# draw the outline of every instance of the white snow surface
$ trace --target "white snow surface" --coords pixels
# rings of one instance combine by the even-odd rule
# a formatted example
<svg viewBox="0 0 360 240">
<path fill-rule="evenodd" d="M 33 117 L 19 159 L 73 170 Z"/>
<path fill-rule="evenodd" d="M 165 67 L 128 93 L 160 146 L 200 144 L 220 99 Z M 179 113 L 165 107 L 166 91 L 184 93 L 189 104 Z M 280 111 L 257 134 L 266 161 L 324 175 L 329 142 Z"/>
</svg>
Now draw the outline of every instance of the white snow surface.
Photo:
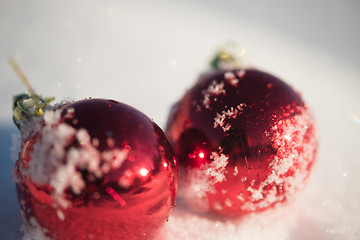
<svg viewBox="0 0 360 240">
<path fill-rule="evenodd" d="M 293 240 L 311 239 L 324 240 L 357 240 L 360 235 L 360 147 L 360 68 L 360 33 L 357 29 L 360 24 L 360 5 L 358 1 L 347 0 L 289 1 L 282 0 L 270 1 L 231 0 L 219 1 L 177 1 L 151 0 L 146 2 L 104 1 L 80 1 L 4 0 L 0 2 L 0 152 L 1 156 L 0 207 L 0 239 L 23 239 L 23 234 L 19 230 L 22 225 L 19 208 L 11 177 L 11 168 L 14 163 L 10 157 L 10 148 L 18 137 L 10 137 L 17 132 L 11 125 L 11 112 L 12 96 L 23 92 L 24 88 L 7 62 L 10 57 L 16 58 L 37 92 L 46 96 L 55 96 L 57 100 L 69 97 L 76 99 L 91 97 L 111 98 L 128 104 L 141 110 L 161 126 L 165 126 L 170 107 L 175 102 L 191 87 L 221 43 L 229 39 L 239 42 L 246 51 L 243 64 L 267 71 L 283 79 L 300 91 L 315 115 L 319 132 L 319 152 L 317 162 L 305 189 L 292 202 L 264 212 L 244 216 L 239 219 L 226 219 L 216 216 L 196 213 L 185 207 L 180 200 L 169 220 L 165 225 L 157 239 L 195 240 L 216 239 L 233 240 L 237 239 L 256 240 L 260 239 Z M 32 239 L 27 234 L 24 239 Z"/>
</svg>

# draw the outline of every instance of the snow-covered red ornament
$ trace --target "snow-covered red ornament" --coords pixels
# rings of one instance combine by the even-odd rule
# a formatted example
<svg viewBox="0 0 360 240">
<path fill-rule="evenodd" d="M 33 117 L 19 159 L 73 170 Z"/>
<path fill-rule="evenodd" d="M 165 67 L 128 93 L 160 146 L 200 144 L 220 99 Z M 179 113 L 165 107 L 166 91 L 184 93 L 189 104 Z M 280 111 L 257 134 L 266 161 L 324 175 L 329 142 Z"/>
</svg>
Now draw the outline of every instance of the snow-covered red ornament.
<svg viewBox="0 0 360 240">
<path fill-rule="evenodd" d="M 316 158 L 317 143 L 313 117 L 300 95 L 287 84 L 276 77 L 264 72 L 255 69 L 237 68 L 233 66 L 234 60 L 227 52 L 220 52 L 212 63 L 218 68 L 201 75 L 196 83 L 173 108 L 169 117 L 166 132 L 174 148 L 175 154 L 178 160 L 179 172 L 179 196 L 189 207 L 198 211 L 213 212 L 228 216 L 239 216 L 245 213 L 266 209 L 286 200 L 293 196 L 296 191 L 301 188 L 308 176 Z"/>
<path fill-rule="evenodd" d="M 13 174 L 27 232 L 34 239 L 81 239 L 150 239 L 156 235 L 169 216 L 174 206 L 177 187 L 177 167 L 172 149 L 162 130 L 151 120 L 139 111 L 127 105 L 112 100 L 100 99 L 90 99 L 69 103 L 45 110 L 38 118 L 32 113 L 41 111 L 46 107 L 42 99 L 33 95 L 22 95 L 16 99 L 14 109 L 19 109 L 13 119 L 21 129 L 22 137 L 22 149 L 14 168 Z"/>
</svg>

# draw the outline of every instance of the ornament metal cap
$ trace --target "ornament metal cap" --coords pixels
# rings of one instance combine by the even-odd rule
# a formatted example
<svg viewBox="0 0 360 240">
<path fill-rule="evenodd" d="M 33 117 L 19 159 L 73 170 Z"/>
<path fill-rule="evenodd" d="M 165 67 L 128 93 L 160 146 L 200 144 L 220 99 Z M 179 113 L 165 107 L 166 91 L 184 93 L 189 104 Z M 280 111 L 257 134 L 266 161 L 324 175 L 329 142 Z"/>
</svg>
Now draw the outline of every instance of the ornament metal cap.
<svg viewBox="0 0 360 240">
<path fill-rule="evenodd" d="M 53 97 L 43 98 L 36 94 L 32 88 L 28 80 L 17 63 L 15 59 L 10 59 L 10 63 L 12 67 L 24 84 L 27 89 L 29 93 L 25 93 L 14 96 L 13 101 L 13 121 L 16 126 L 21 130 L 24 125 L 32 118 L 42 116 L 44 110 L 54 99 Z"/>
<path fill-rule="evenodd" d="M 246 52 L 244 48 L 242 47 L 237 43 L 233 41 L 228 41 L 219 48 L 214 57 L 210 63 L 210 65 L 213 69 L 218 70 L 242 69 L 244 68 L 243 63 L 243 58 Z"/>
</svg>

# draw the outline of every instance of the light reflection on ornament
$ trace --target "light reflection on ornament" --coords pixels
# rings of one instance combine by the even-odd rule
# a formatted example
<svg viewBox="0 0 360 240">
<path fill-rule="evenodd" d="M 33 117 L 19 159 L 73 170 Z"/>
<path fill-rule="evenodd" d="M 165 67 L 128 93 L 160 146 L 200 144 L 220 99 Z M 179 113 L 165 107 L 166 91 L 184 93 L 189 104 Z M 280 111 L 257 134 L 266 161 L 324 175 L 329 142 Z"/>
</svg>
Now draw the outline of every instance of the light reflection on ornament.
<svg viewBox="0 0 360 240">
<path fill-rule="evenodd" d="M 148 175 L 149 171 L 149 170 L 145 168 L 141 168 L 139 172 L 139 173 L 142 177 L 146 177 Z"/>
<path fill-rule="evenodd" d="M 113 188 L 109 187 L 108 188 L 107 186 L 106 191 L 113 199 L 119 203 L 121 207 L 125 207 L 127 205 L 125 200 L 121 198 L 119 194 L 117 194 Z"/>
</svg>

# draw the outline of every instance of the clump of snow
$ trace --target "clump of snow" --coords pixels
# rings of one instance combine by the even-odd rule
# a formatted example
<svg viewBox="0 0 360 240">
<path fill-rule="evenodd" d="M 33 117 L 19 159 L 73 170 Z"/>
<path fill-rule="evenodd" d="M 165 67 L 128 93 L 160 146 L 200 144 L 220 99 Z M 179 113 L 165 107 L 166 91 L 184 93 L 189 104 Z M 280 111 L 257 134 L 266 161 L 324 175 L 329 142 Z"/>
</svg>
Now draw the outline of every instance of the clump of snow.
<svg viewBox="0 0 360 240">
<path fill-rule="evenodd" d="M 228 156 L 221 153 L 216 152 L 211 152 L 210 159 L 214 160 L 210 163 L 202 165 L 199 169 L 188 169 L 186 174 L 186 178 L 185 175 L 180 183 L 181 185 L 179 189 L 179 197 L 183 199 L 187 202 L 190 207 L 195 209 L 200 212 L 206 212 L 209 208 L 209 204 L 208 200 L 207 193 L 215 193 L 216 191 L 214 185 L 225 180 L 225 169 L 228 163 Z M 180 172 L 180 177 L 182 174 Z"/>
<path fill-rule="evenodd" d="M 30 218 L 27 223 L 25 220 L 20 230 L 25 233 L 24 234 L 23 240 L 52 240 L 46 235 L 48 231 L 40 226 L 40 225 L 34 217 L 30 217 Z"/>
<path fill-rule="evenodd" d="M 62 192 L 64 187 L 64 181 L 54 181 L 54 175 L 59 172 L 62 172 L 58 168 L 63 165 L 62 162 L 65 157 L 65 148 L 74 137 L 76 132 L 74 129 L 66 124 L 59 124 L 60 116 L 61 111 L 57 110 L 58 111 L 46 111 L 43 118 L 44 120 L 44 125 L 41 130 L 41 139 L 33 145 L 34 149 L 31 156 L 34 161 L 30 161 L 27 168 L 22 171 L 22 174 L 31 178 L 34 183 L 41 185 L 50 183 L 57 193 Z"/>
<path fill-rule="evenodd" d="M 56 161 L 52 161 L 52 164 L 56 164 L 55 173 L 51 177 L 49 181 L 50 185 L 54 188 L 55 192 L 57 198 L 61 198 L 65 189 L 69 187 L 74 193 L 79 194 L 85 186 L 85 182 L 82 178 L 81 174 L 76 168 L 85 169 L 99 177 L 101 176 L 101 172 L 99 168 L 100 160 L 100 155 L 96 148 L 92 146 L 90 137 L 85 129 L 81 129 L 76 131 L 72 137 L 76 138 L 80 145 L 80 147 L 71 147 L 66 152 L 64 148 L 68 146 L 69 142 L 64 145 L 62 151 L 66 160 L 66 164 L 56 163 Z"/>
<path fill-rule="evenodd" d="M 101 153 L 101 156 L 104 161 L 102 168 L 102 169 L 105 168 L 109 170 L 103 170 L 104 173 L 107 173 L 110 169 L 114 169 L 119 168 L 122 164 L 127 158 L 129 153 L 129 149 L 123 148 L 125 149 L 118 149 L 106 150 Z"/>
<path fill-rule="evenodd" d="M 238 70 L 236 73 L 237 77 L 241 79 L 242 78 L 245 76 L 246 72 L 246 70 L 244 69 L 240 69 L 242 70 Z"/>
<path fill-rule="evenodd" d="M 230 71 L 224 73 L 224 78 L 227 80 L 232 80 L 236 78 L 234 73 Z"/>
<path fill-rule="evenodd" d="M 202 102 L 203 106 L 207 109 L 211 109 L 210 105 L 212 100 L 217 102 L 217 96 L 224 95 L 226 94 L 225 85 L 225 83 L 230 85 L 234 87 L 237 87 L 239 80 L 239 79 L 243 78 L 246 72 L 245 68 L 240 70 L 236 71 L 235 74 L 231 71 L 225 71 L 224 73 L 224 77 L 225 81 L 221 81 L 219 82 L 215 79 L 208 85 L 207 89 L 206 89 L 202 91 L 203 97 L 204 97 Z"/>
<path fill-rule="evenodd" d="M 224 77 L 227 83 L 231 85 L 236 87 L 238 83 L 239 80 L 238 80 L 233 72 L 229 71 L 230 72 L 225 72 L 224 75 Z"/>
<path fill-rule="evenodd" d="M 309 110 L 302 108 L 301 113 L 294 116 L 294 117 L 283 120 L 280 120 L 271 128 L 274 133 L 273 138 L 273 147 L 278 150 L 277 154 L 271 162 L 268 169 L 270 173 L 265 180 L 261 182 L 259 186 L 250 186 L 246 189 L 250 194 L 251 201 L 245 202 L 242 208 L 248 210 L 254 210 L 258 208 L 265 208 L 277 202 L 280 202 L 292 196 L 297 190 L 302 188 L 305 181 L 309 175 L 309 165 L 315 160 L 315 156 L 317 145 L 315 131 L 310 132 L 313 134 L 309 137 L 309 142 L 305 142 L 305 135 L 308 128 L 312 127 L 312 116 Z M 285 194 L 277 194 L 277 187 L 281 187 Z"/>
<path fill-rule="evenodd" d="M 227 167 L 229 157 L 221 153 L 220 155 L 218 152 L 212 152 L 210 156 L 210 158 L 212 161 L 205 169 L 205 173 L 206 175 L 211 177 L 213 184 L 220 182 L 223 182 L 225 179 L 225 174 L 224 176 L 225 170 L 226 165 Z"/>
<path fill-rule="evenodd" d="M 202 93 L 204 97 L 203 101 L 203 105 L 204 105 L 206 109 L 210 109 L 211 97 L 215 97 L 226 93 L 225 88 L 224 90 L 225 83 L 223 82 L 218 83 L 216 80 L 213 80 L 211 84 L 209 85 L 207 89 L 205 89 Z"/>
<path fill-rule="evenodd" d="M 101 177 L 112 169 L 120 167 L 128 155 L 128 149 L 119 149 L 113 146 L 101 152 L 97 149 L 98 143 L 97 139 L 92 140 L 86 129 L 81 129 L 78 130 L 60 120 L 62 109 L 51 111 L 46 111 L 43 116 L 42 121 L 33 122 L 32 126 L 38 137 L 33 146 L 33 150 L 31 153 L 31 159 L 26 167 L 21 168 L 21 174 L 27 177 L 37 185 L 50 185 L 54 191 L 52 196 L 62 208 L 70 207 L 70 202 L 65 199 L 64 191 L 69 188 L 76 194 L 80 194 L 84 188 L 86 183 L 78 169 L 85 169 L 96 177 Z M 71 108 L 66 114 L 74 114 L 74 109 Z M 59 219 L 63 217 L 62 213 L 58 211 Z"/>
<path fill-rule="evenodd" d="M 224 132 L 226 132 L 230 130 L 231 126 L 228 122 L 225 126 L 225 120 L 228 119 L 236 119 L 237 117 L 237 116 L 241 115 L 243 110 L 246 105 L 247 104 L 243 103 L 238 105 L 234 108 L 235 107 L 230 107 L 230 109 L 224 110 L 220 113 L 222 114 L 217 113 L 217 115 L 214 119 L 214 128 L 220 126 Z"/>
</svg>

